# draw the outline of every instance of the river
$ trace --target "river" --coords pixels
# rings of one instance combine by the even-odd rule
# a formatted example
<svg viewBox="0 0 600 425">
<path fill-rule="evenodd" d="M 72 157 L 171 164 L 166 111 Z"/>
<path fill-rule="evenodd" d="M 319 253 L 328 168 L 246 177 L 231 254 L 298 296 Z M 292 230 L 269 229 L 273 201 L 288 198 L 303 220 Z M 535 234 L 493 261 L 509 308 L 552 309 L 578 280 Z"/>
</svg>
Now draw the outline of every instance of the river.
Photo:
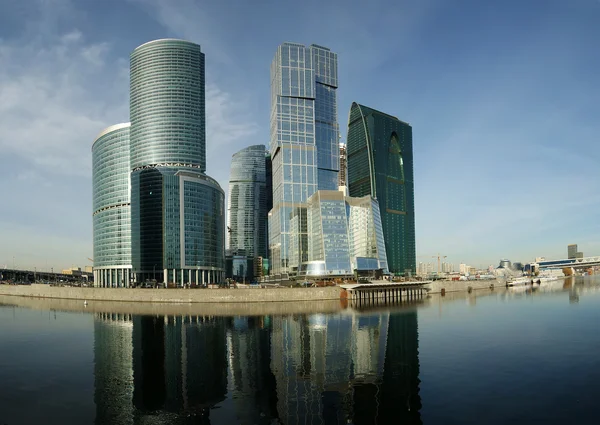
<svg viewBox="0 0 600 425">
<path fill-rule="evenodd" d="M 600 277 L 579 277 L 531 290 L 517 288 L 433 296 L 421 303 L 357 311 L 343 306 L 323 312 L 247 316 L 130 314 L 119 309 L 96 312 L 33 308 L 0 303 L 0 424 L 255 424 L 582 424 L 600 424 L 597 408 L 600 394 Z"/>
</svg>

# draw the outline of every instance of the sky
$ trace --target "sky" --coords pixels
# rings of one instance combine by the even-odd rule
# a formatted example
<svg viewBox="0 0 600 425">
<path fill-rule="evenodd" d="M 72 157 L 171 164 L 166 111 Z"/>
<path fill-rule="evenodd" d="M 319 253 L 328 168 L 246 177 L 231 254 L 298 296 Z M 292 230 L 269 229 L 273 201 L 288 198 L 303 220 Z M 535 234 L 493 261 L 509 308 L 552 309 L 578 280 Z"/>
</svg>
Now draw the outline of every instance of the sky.
<svg viewBox="0 0 600 425">
<path fill-rule="evenodd" d="M 103 127 L 128 121 L 129 54 L 138 45 L 157 38 L 183 38 L 200 44 L 206 57 L 207 173 L 227 189 L 231 155 L 250 144 L 269 144 L 270 64 L 277 46 L 285 41 L 328 46 L 339 55 L 338 117 L 343 142 L 346 138 L 348 113 L 353 100 L 397 117 L 413 126 L 417 262 L 438 262 L 430 257 L 445 254 L 447 262 L 486 266 L 507 257 L 513 261 L 533 261 L 535 257 L 566 258 L 567 243 L 577 243 L 585 255 L 600 255 L 600 48 L 600 0 L 510 0 L 491 2 L 477 0 L 313 1 L 259 0 L 242 2 L 231 0 L 0 0 L 0 266 L 45 270 L 90 265 L 93 257 L 92 228 L 91 145 Z"/>
</svg>

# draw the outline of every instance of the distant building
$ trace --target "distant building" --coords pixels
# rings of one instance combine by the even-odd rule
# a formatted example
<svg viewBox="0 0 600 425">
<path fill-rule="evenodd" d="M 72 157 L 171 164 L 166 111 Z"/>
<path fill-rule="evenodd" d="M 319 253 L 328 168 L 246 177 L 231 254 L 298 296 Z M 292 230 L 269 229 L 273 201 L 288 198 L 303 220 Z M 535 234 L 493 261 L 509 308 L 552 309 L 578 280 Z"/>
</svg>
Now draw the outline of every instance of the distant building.
<svg viewBox="0 0 600 425">
<path fill-rule="evenodd" d="M 460 274 L 465 275 L 469 274 L 470 266 L 466 265 L 468 264 L 461 263 L 459 266 L 459 270 Z"/>
<path fill-rule="evenodd" d="M 252 257 L 248 256 L 246 251 L 243 249 L 226 249 L 225 258 L 225 276 L 239 282 L 248 281 L 252 280 L 254 271 L 253 262 Z"/>
<path fill-rule="evenodd" d="M 353 103 L 349 114 L 347 144 L 348 187 L 350 196 L 359 197 L 370 195 L 378 200 L 382 221 L 389 271 L 394 274 L 411 274 L 416 270 L 413 162 L 412 131 L 411 126 L 395 117 L 361 105 Z"/>
<path fill-rule="evenodd" d="M 453 273 L 454 271 L 454 264 L 449 263 L 447 262 L 443 262 L 442 265 L 442 270 L 440 270 L 444 273 Z"/>
<path fill-rule="evenodd" d="M 340 151 L 339 155 L 340 161 L 340 169 L 338 177 L 338 186 L 347 187 L 347 156 L 346 145 L 341 142 L 339 147 Z"/>
<path fill-rule="evenodd" d="M 77 277 L 81 277 L 82 276 L 82 272 L 81 268 L 74 267 L 67 269 L 63 269 L 61 272 L 61 274 L 66 275 Z"/>
<path fill-rule="evenodd" d="M 252 258 L 256 256 L 266 257 L 268 252 L 267 217 L 268 212 L 267 205 L 269 195 L 267 191 L 267 164 L 266 147 L 262 145 L 254 145 L 243 149 L 232 156 L 229 184 L 227 237 L 228 241 L 228 248 L 234 250 L 244 249 L 247 256 Z"/>
<path fill-rule="evenodd" d="M 578 245 L 576 244 L 571 244 L 567 246 L 568 254 L 568 259 L 572 259 L 576 258 L 577 251 L 578 249 Z"/>
</svg>

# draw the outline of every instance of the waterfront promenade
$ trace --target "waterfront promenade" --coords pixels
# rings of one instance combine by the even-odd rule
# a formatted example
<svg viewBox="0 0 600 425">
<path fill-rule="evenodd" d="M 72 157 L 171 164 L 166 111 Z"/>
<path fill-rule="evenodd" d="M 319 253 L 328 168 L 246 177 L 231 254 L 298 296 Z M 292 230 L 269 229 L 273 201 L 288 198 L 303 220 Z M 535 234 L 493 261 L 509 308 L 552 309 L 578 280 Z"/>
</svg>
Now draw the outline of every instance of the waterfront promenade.
<svg viewBox="0 0 600 425">
<path fill-rule="evenodd" d="M 45 298 L 51 298 L 92 301 L 116 301 L 162 303 L 263 303 L 274 302 L 339 300 L 341 291 L 340 287 L 306 288 L 284 288 L 252 289 L 248 288 L 240 289 L 174 289 L 106 288 L 66 287 L 59 287 L 40 284 L 30 285 L 0 285 L 0 295 Z"/>
<path fill-rule="evenodd" d="M 307 302 L 339 300 L 342 296 L 342 287 L 292 288 L 285 287 L 277 288 L 209 289 L 163 289 L 71 287 L 60 287 L 41 284 L 23 285 L 8 285 L 2 284 L 0 288 L 0 295 L 9 296 L 74 300 L 121 302 L 136 303 L 169 303 L 173 304 L 216 303 L 222 304 L 273 303 Z M 431 294 L 440 294 L 443 288 L 446 293 L 474 290 L 490 289 L 491 284 L 496 288 L 501 288 L 497 281 L 437 281 L 426 283 L 423 287 Z"/>
</svg>

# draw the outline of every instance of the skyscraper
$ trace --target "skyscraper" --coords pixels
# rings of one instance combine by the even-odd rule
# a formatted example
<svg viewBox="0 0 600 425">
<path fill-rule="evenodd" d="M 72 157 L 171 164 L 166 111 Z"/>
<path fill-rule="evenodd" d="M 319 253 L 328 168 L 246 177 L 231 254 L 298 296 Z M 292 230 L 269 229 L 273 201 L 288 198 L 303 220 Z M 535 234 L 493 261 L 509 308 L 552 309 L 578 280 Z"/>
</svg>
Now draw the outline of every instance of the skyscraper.
<svg viewBox="0 0 600 425">
<path fill-rule="evenodd" d="M 415 234 L 413 165 L 412 132 L 411 126 L 397 118 L 353 102 L 349 115 L 347 145 L 348 183 L 350 196 L 355 197 L 370 195 L 378 199 L 381 215 L 389 271 L 394 274 L 414 273 L 416 269 Z"/>
<path fill-rule="evenodd" d="M 567 246 L 568 250 L 568 259 L 573 259 L 577 257 L 578 244 L 571 244 Z"/>
<path fill-rule="evenodd" d="M 269 194 L 267 192 L 267 164 L 266 147 L 262 145 L 254 145 L 241 150 L 233 155 L 231 163 L 229 186 L 228 213 L 228 245 L 231 250 L 244 249 L 248 257 L 266 257 L 268 253 L 267 220 L 267 206 Z"/>
<path fill-rule="evenodd" d="M 269 253 L 273 274 L 297 272 L 299 265 L 308 258 L 308 247 L 306 223 L 306 200 L 318 189 L 337 189 L 339 163 L 337 109 L 337 55 L 326 48 L 316 45 L 306 46 L 293 43 L 284 43 L 278 47 L 271 65 L 271 132 L 270 149 L 272 156 L 273 188 L 273 208 L 269 213 Z"/>
<path fill-rule="evenodd" d="M 93 180 L 93 232 L 94 266 L 94 281 L 96 286 L 107 287 L 118 287 L 129 286 L 131 275 L 131 225 L 129 139 L 130 123 L 124 123 L 111 126 L 102 131 L 92 144 Z"/>
<path fill-rule="evenodd" d="M 100 134 L 93 145 L 94 167 L 94 228 L 95 280 L 97 286 L 127 286 L 132 278 L 138 282 L 149 279 L 181 285 L 217 282 L 224 277 L 224 193 L 216 181 L 205 174 L 205 99 L 204 56 L 199 45 L 181 40 L 165 39 L 148 42 L 135 49 L 131 55 L 130 72 L 130 123 L 110 127 Z"/>
<path fill-rule="evenodd" d="M 199 45 L 181 40 L 165 39 L 148 42 L 135 49 L 131 55 L 130 102 L 131 135 L 130 139 L 132 234 L 132 263 L 137 282 L 150 278 L 163 282 L 202 284 L 220 281 L 224 274 L 224 193 L 216 181 L 205 174 L 205 89 L 204 56 Z"/>
</svg>

